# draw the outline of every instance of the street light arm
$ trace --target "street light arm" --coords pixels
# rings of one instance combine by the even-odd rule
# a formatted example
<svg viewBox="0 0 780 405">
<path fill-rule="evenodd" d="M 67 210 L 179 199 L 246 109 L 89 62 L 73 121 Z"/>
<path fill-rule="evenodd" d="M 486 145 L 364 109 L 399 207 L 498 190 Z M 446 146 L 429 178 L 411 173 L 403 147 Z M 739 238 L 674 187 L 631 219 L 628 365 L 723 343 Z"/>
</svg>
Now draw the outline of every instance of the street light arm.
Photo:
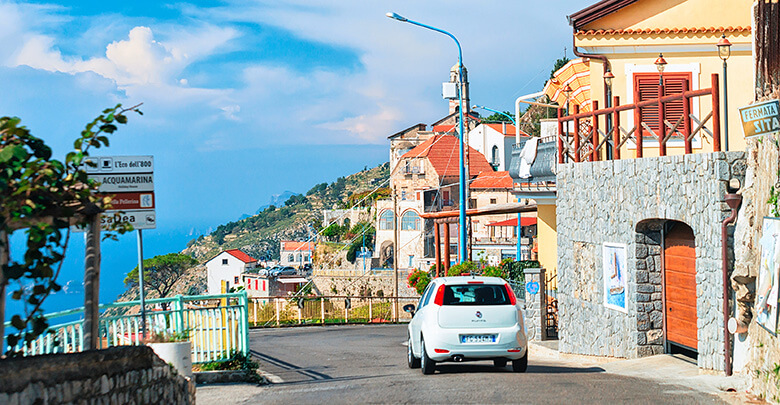
<svg viewBox="0 0 780 405">
<path fill-rule="evenodd" d="M 474 105 L 474 108 L 484 109 L 485 110 L 502 115 L 508 118 L 514 124 L 512 125 L 517 125 L 516 122 L 515 118 L 503 112 L 479 105 Z"/>
<path fill-rule="evenodd" d="M 448 36 L 454 40 L 458 48 L 459 55 L 458 57 L 459 65 L 463 66 L 462 65 L 462 51 L 460 43 L 454 35 L 444 30 L 412 20 L 406 18 L 395 13 L 390 12 L 385 15 L 389 18 L 394 19 L 398 21 L 405 22 L 425 28 L 435 31 L 439 32 Z"/>
</svg>

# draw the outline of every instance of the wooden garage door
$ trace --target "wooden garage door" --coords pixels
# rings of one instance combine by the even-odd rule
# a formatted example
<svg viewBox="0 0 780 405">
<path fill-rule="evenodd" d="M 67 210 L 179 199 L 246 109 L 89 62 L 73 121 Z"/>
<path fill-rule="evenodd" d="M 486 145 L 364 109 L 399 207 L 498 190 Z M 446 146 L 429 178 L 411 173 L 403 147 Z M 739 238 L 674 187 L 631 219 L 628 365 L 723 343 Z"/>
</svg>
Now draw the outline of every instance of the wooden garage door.
<svg viewBox="0 0 780 405">
<path fill-rule="evenodd" d="M 695 249 L 694 236 L 691 228 L 683 224 L 676 224 L 667 234 L 665 241 L 664 261 L 665 267 L 665 295 L 666 303 L 665 308 L 667 337 L 667 341 L 681 345 L 694 350 L 697 350 L 697 330 Z"/>
</svg>

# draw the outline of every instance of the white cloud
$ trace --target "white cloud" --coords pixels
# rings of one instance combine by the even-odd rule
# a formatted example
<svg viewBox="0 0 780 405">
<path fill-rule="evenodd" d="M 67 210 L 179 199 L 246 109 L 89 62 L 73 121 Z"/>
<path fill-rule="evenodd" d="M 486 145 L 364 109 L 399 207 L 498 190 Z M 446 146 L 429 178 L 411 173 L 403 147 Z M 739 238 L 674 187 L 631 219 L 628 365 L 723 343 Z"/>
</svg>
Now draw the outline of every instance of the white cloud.
<svg viewBox="0 0 780 405">
<path fill-rule="evenodd" d="M 64 57 L 56 47 L 54 38 L 44 35 L 30 35 L 17 52 L 10 66 L 26 66 L 54 72 L 75 73 L 90 71 L 115 81 L 122 89 L 137 86 L 155 86 L 164 88 L 177 83 L 186 84 L 186 78 L 178 78 L 182 71 L 190 64 L 215 52 L 223 45 L 236 37 L 239 33 L 231 28 L 220 28 L 212 26 L 206 26 L 194 32 L 183 30 L 181 36 L 168 43 L 157 41 L 150 27 L 138 26 L 130 30 L 127 39 L 112 42 L 106 46 L 105 56 L 84 59 L 77 57 Z"/>
</svg>

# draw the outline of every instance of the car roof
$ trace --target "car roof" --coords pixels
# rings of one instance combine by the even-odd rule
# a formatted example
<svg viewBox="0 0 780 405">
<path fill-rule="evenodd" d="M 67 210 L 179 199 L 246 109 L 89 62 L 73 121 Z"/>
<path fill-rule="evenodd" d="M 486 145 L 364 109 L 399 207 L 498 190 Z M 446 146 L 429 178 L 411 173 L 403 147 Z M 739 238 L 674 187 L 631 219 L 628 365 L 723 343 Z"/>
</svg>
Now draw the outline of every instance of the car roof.
<svg viewBox="0 0 780 405">
<path fill-rule="evenodd" d="M 449 276 L 447 277 L 440 277 L 433 280 L 435 282 L 442 283 L 446 285 L 461 284 L 465 284 L 469 282 L 481 282 L 484 284 L 491 284 L 502 285 L 507 283 L 504 279 L 497 277 L 471 276 Z"/>
</svg>

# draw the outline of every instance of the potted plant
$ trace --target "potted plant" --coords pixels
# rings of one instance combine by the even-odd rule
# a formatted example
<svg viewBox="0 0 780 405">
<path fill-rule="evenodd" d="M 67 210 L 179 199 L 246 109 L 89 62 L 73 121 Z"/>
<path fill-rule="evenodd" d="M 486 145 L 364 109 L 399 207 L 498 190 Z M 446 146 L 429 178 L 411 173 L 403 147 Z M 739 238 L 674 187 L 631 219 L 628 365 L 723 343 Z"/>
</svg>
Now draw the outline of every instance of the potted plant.
<svg viewBox="0 0 780 405">
<path fill-rule="evenodd" d="M 192 369 L 192 352 L 191 343 L 189 340 L 189 330 L 186 331 L 173 333 L 168 331 L 155 332 L 149 335 L 145 342 L 155 353 L 161 359 L 175 368 L 179 374 L 192 378 L 193 374 Z"/>
</svg>

